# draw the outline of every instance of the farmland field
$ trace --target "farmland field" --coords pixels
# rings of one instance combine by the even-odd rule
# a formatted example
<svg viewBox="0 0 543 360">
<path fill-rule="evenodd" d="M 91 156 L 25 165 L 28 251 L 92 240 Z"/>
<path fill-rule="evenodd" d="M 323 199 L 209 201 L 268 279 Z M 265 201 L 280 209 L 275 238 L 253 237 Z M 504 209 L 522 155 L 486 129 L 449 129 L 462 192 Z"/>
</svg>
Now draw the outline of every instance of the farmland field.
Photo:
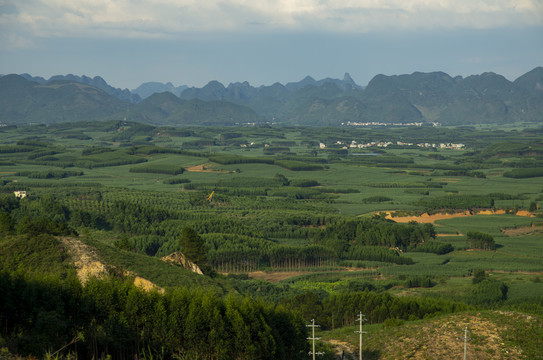
<svg viewBox="0 0 543 360">
<path fill-rule="evenodd" d="M 240 127 L 224 128 L 162 128 L 121 121 L 0 128 L 0 190 L 2 198 L 0 235 L 4 271 L 16 271 L 7 259 L 22 237 L 43 233 L 76 238 L 93 250 L 95 258 L 105 264 L 112 277 L 146 279 L 167 293 L 171 288 L 202 289 L 226 298 L 232 293 L 289 308 L 306 321 L 315 318 L 334 337 L 354 321 L 345 309 L 370 311 L 368 324 L 420 321 L 425 318 L 462 311 L 529 311 L 540 317 L 543 295 L 543 177 L 539 174 L 543 166 L 542 129 L 420 128 L 361 129 L 353 128 Z M 182 250 L 206 275 L 197 275 L 181 267 L 173 267 L 159 259 Z M 15 200 L 14 191 L 26 191 L 26 198 Z M 491 312 L 483 314 L 492 321 L 502 317 Z M 197 239 L 198 245 L 183 243 L 185 238 Z M 372 331 L 381 331 L 381 325 L 373 325 Z M 384 306 L 367 307 L 371 302 Z"/>
</svg>

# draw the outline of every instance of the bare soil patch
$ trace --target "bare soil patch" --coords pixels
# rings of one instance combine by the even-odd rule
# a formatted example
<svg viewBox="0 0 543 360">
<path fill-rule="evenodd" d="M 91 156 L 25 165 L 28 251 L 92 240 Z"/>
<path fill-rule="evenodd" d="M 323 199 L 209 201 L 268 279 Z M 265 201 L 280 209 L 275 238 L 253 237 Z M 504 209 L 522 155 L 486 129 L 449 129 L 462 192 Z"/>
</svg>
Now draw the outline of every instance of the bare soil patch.
<svg viewBox="0 0 543 360">
<path fill-rule="evenodd" d="M 156 285 L 150 281 L 146 279 L 142 278 L 138 276 L 135 276 L 134 281 L 134 285 L 146 291 L 158 290 L 160 293 L 164 293 L 164 289 Z"/>
<path fill-rule="evenodd" d="M 248 276 L 255 279 L 265 280 L 271 282 L 276 282 L 298 276 L 313 273 L 310 271 L 280 271 L 274 272 L 256 271 L 248 273 Z M 344 267 L 333 271 L 342 272 L 369 271 L 374 271 L 378 268 L 362 268 Z M 384 279 L 385 277 L 381 275 L 374 278 L 374 280 Z"/>
<path fill-rule="evenodd" d="M 477 215 L 494 215 L 505 214 L 505 210 L 496 210 L 486 209 L 488 210 L 471 211 L 467 211 L 455 213 L 445 213 L 431 214 L 425 213 L 419 216 L 407 216 L 393 217 L 390 211 L 386 212 L 386 218 L 394 221 L 400 223 L 407 223 L 413 221 L 420 223 L 433 223 L 438 220 L 451 219 L 451 218 L 466 217 Z M 531 217 L 535 217 L 535 215 L 527 211 L 520 210 L 514 215 L 518 216 Z"/>
<path fill-rule="evenodd" d="M 186 167 L 185 169 L 186 171 L 197 172 L 212 172 L 227 173 L 230 171 L 220 170 L 216 170 L 209 168 L 210 164 L 199 164 L 201 165 L 197 165 Z"/>
<path fill-rule="evenodd" d="M 431 214 L 425 213 L 419 216 L 412 216 L 392 217 L 391 212 L 387 212 L 386 218 L 394 221 L 400 223 L 407 223 L 413 221 L 420 223 L 433 223 L 438 220 L 448 219 L 460 217 L 465 217 L 472 216 L 471 212 L 466 211 L 459 213 L 447 213 Z"/>
<path fill-rule="evenodd" d="M 328 341 L 328 343 L 332 345 L 334 349 L 335 354 L 338 359 L 343 359 L 346 354 L 352 354 L 356 353 L 354 347 L 350 344 L 346 342 L 338 340 L 333 339 Z"/>
<path fill-rule="evenodd" d="M 501 232 L 509 236 L 518 236 L 535 234 L 539 234 L 543 233 L 543 226 L 538 226 L 536 227 L 532 225 L 533 226 L 528 226 L 515 228 L 507 229 L 501 229 Z"/>
<path fill-rule="evenodd" d="M 101 277 L 107 275 L 107 268 L 100 260 L 94 249 L 93 249 L 76 238 L 70 237 L 60 237 L 59 240 L 66 245 L 69 254 L 74 262 L 79 280 L 84 284 L 90 277 Z"/>
<path fill-rule="evenodd" d="M 283 272 L 271 272 L 257 271 L 255 272 L 251 272 L 247 275 L 252 278 L 269 281 L 270 282 L 276 282 L 297 276 L 307 274 L 310 272 L 306 271 Z"/>
<path fill-rule="evenodd" d="M 79 280 L 84 284 L 92 277 L 100 278 L 105 276 L 109 273 L 108 268 L 101 260 L 95 250 L 91 247 L 85 244 L 79 239 L 71 237 L 61 237 L 57 238 L 67 247 L 67 250 L 74 263 Z M 127 271 L 124 275 L 134 278 L 134 284 L 144 290 L 149 291 L 156 289 L 159 291 L 163 292 L 164 290 L 146 279 L 142 278 L 131 272 Z"/>
</svg>

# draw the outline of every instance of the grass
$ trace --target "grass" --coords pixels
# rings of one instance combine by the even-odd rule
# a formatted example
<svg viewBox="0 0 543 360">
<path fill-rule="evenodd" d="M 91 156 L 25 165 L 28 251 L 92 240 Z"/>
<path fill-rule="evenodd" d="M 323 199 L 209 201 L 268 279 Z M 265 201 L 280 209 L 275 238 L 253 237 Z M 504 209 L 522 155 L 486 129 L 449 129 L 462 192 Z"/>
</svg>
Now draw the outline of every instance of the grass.
<svg viewBox="0 0 543 360">
<path fill-rule="evenodd" d="M 467 355 L 470 359 L 543 359 L 543 354 L 539 351 L 543 346 L 543 317 L 515 312 L 483 311 L 481 312 L 468 312 L 415 321 L 403 322 L 395 322 L 373 325 L 364 325 L 363 348 L 363 359 L 395 359 L 418 358 L 428 359 L 449 358 L 461 358 L 463 354 L 463 342 L 461 338 L 464 334 L 464 330 L 467 326 L 471 340 L 468 344 Z M 349 349 L 344 359 L 356 359 L 358 353 L 359 335 L 354 333 L 358 326 L 319 332 L 324 343 L 336 343 L 341 342 L 348 345 L 342 349 Z"/>
<path fill-rule="evenodd" d="M 59 240 L 50 235 L 41 234 L 37 236 L 29 236 L 29 235 L 0 238 L 0 270 L 15 272 L 24 272 L 34 274 L 40 274 L 49 273 L 64 277 L 70 269 L 74 270 L 66 250 Z"/>
</svg>

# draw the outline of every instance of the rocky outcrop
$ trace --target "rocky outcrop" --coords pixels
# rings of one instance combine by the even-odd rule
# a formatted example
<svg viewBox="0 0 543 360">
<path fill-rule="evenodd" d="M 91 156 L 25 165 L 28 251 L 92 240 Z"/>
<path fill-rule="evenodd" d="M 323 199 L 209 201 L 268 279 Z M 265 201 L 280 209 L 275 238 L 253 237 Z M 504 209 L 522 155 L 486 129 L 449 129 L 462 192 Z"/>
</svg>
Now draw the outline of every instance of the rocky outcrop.
<svg viewBox="0 0 543 360">
<path fill-rule="evenodd" d="M 198 274 L 203 275 L 203 273 L 201 269 L 194 263 L 185 257 L 185 255 L 179 252 L 175 252 L 171 254 L 161 258 L 161 260 L 175 265 L 182 266 L 182 267 Z"/>
</svg>

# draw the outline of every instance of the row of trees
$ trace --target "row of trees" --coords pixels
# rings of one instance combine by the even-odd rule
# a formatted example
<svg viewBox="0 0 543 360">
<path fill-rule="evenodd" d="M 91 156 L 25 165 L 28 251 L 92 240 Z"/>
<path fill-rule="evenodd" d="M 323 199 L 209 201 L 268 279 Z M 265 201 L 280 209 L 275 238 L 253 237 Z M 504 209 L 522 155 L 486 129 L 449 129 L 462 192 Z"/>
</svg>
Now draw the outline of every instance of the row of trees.
<svg viewBox="0 0 543 360">
<path fill-rule="evenodd" d="M 382 246 L 390 248 L 396 248 L 405 249 L 410 245 L 417 244 L 435 238 L 435 230 L 432 224 L 421 224 L 415 223 L 401 224 L 378 217 L 371 219 L 353 219 L 341 220 L 327 225 L 326 229 L 319 232 L 314 233 L 314 241 L 318 243 L 324 243 L 335 249 L 339 253 L 343 253 L 349 245 L 366 246 Z"/>
<path fill-rule="evenodd" d="M 66 206 L 51 197 L 46 197 L 14 201 L 5 216 L 11 221 L 10 230 L 20 233 L 43 232 L 59 235 L 76 233 L 73 229 L 83 227 L 115 230 L 130 237 L 127 245 L 145 254 L 163 256 L 180 249 L 178 239 L 185 237 L 183 228 L 189 228 L 197 235 L 202 237 L 209 264 L 218 271 L 251 271 L 269 267 L 294 269 L 323 266 L 332 266 L 342 259 L 387 261 L 399 264 L 408 264 L 412 261 L 391 248 L 407 249 L 410 245 L 422 243 L 433 238 L 435 234 L 432 224 L 398 224 L 381 218 L 341 220 L 311 214 L 286 217 L 271 211 L 265 219 L 249 217 L 215 216 L 198 212 L 168 210 L 160 206 L 151 206 L 137 199 L 111 202 L 108 206 L 85 210 L 77 208 L 77 203 L 66 202 Z M 306 246 L 282 246 L 269 237 L 284 238 L 304 238 L 310 240 Z M 96 202 L 103 203 L 101 194 Z M 95 199 L 97 194 L 88 194 Z"/>
<path fill-rule="evenodd" d="M 416 320 L 435 315 L 468 310 L 469 306 L 461 303 L 445 300 L 440 300 L 429 298 L 418 298 L 396 297 L 384 292 L 378 292 L 369 290 L 330 294 L 322 299 L 317 293 L 308 291 L 285 300 L 282 303 L 300 312 L 304 318 L 313 318 L 326 329 L 332 329 L 347 326 L 354 326 L 357 312 L 363 311 L 369 324 L 383 322 L 388 319 Z"/>
</svg>

